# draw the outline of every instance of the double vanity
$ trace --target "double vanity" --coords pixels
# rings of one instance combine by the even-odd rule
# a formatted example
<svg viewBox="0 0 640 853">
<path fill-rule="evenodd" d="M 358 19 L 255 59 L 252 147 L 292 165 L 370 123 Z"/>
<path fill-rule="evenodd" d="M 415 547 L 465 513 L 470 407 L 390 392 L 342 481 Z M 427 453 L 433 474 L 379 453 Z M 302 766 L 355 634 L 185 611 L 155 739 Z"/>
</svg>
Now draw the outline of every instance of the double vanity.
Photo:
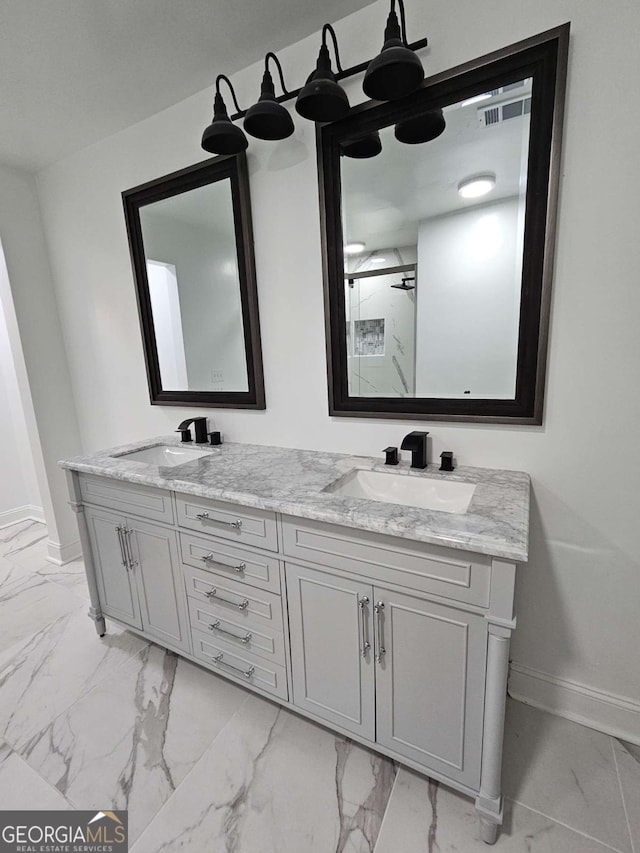
<svg viewBox="0 0 640 853">
<path fill-rule="evenodd" d="M 171 650 L 475 798 L 485 842 L 494 842 L 502 816 L 500 774 L 510 634 L 515 626 L 513 604 L 516 564 L 527 560 L 529 479 L 525 473 L 460 467 L 452 473 L 411 470 L 406 462 L 392 469 L 371 458 L 230 443 L 219 446 L 186 446 L 173 437 L 154 439 L 63 462 L 68 474 L 72 507 L 77 512 L 91 599 L 90 615 L 103 636 L 106 617 Z"/>
</svg>

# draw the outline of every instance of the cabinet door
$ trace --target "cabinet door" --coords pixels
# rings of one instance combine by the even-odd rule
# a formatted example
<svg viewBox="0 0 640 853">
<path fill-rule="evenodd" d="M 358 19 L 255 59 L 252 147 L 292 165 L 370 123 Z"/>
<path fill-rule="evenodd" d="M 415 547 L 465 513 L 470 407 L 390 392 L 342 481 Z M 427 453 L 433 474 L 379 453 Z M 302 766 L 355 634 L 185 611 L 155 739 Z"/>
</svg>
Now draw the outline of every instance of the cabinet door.
<svg viewBox="0 0 640 853">
<path fill-rule="evenodd" d="M 371 602 L 372 588 L 366 584 L 345 579 L 323 572 L 287 564 L 286 569 L 287 591 L 290 625 L 294 704 L 327 721 L 369 739 L 374 740 L 374 674 L 371 649 L 367 645 L 372 639 Z"/>
<path fill-rule="evenodd" d="M 85 514 L 90 537 L 102 612 L 134 627 L 142 628 L 135 579 L 128 567 L 121 530 L 125 527 L 125 519 L 117 514 L 104 510 L 85 507 Z"/>
<path fill-rule="evenodd" d="M 132 573 L 136 579 L 144 631 L 160 642 L 187 651 L 191 651 L 186 606 L 186 596 L 182 579 L 178 554 L 177 535 L 173 530 L 158 525 L 127 518 L 127 542 L 133 563 Z"/>
<path fill-rule="evenodd" d="M 481 756 L 486 650 L 486 621 L 480 616 L 376 587 L 373 592 L 375 653 L 380 659 L 376 666 L 377 742 L 425 766 L 475 788 L 479 785 Z"/>
</svg>

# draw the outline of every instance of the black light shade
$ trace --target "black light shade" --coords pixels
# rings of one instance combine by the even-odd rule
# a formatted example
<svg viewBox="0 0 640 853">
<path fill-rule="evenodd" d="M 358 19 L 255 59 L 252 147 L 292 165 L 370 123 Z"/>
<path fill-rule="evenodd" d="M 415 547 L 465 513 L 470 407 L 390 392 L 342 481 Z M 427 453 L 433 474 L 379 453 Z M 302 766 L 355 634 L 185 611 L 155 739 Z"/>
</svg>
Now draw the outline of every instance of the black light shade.
<svg viewBox="0 0 640 853">
<path fill-rule="evenodd" d="M 382 150 L 382 144 L 378 130 L 352 140 L 347 140 L 341 143 L 341 154 L 354 159 L 365 159 L 377 156 Z"/>
<path fill-rule="evenodd" d="M 446 127 L 446 123 L 442 109 L 435 109 L 396 124 L 394 131 L 395 138 L 399 141 L 406 144 L 418 144 L 428 142 L 435 139 L 443 133 Z"/>
<path fill-rule="evenodd" d="M 230 121 L 224 101 L 220 93 L 216 92 L 214 103 L 214 113 L 212 122 L 203 133 L 201 145 L 204 150 L 213 154 L 233 155 L 244 151 L 248 145 L 247 139 L 242 130 Z"/>
<path fill-rule="evenodd" d="M 288 110 L 276 101 L 274 84 L 270 73 L 267 68 L 264 73 L 259 101 L 248 109 L 243 124 L 245 131 L 256 138 L 266 140 L 279 140 L 289 137 L 294 131 L 293 121 Z"/>
<path fill-rule="evenodd" d="M 384 42 L 381 53 L 370 62 L 363 81 L 363 91 L 369 98 L 385 101 L 401 98 L 416 90 L 424 80 L 424 72 L 421 62 L 415 53 L 402 42 L 400 26 L 394 9 L 388 15 L 384 38 Z"/>
<path fill-rule="evenodd" d="M 350 110 L 349 100 L 345 92 L 337 82 L 331 68 L 330 54 L 326 45 L 322 43 L 315 70 L 309 78 L 306 84 L 299 93 L 296 103 L 296 111 L 305 118 L 315 122 L 331 122 L 343 118 Z"/>
</svg>

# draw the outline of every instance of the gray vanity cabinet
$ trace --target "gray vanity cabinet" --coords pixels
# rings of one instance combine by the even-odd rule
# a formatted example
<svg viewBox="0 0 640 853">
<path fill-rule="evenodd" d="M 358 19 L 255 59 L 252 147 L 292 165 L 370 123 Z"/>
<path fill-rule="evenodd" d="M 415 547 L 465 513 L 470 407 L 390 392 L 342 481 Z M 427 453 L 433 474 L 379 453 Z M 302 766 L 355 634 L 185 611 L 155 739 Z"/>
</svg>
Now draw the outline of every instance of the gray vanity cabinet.
<svg viewBox="0 0 640 853">
<path fill-rule="evenodd" d="M 161 525 L 87 506 L 85 510 L 96 568 L 96 575 L 103 612 L 144 631 L 166 646 L 190 651 L 188 620 L 182 587 L 182 579 L 175 531 Z"/>
<path fill-rule="evenodd" d="M 482 616 L 376 586 L 374 592 L 376 658 L 381 657 L 376 666 L 376 741 L 397 753 L 471 787 L 479 786 L 481 761 L 481 740 L 484 700 L 486 625 Z"/>
<path fill-rule="evenodd" d="M 374 684 L 371 610 L 372 586 L 320 571 L 287 564 L 286 569 L 291 645 L 293 700 L 295 705 L 327 721 L 370 740 L 375 740 Z"/>
</svg>

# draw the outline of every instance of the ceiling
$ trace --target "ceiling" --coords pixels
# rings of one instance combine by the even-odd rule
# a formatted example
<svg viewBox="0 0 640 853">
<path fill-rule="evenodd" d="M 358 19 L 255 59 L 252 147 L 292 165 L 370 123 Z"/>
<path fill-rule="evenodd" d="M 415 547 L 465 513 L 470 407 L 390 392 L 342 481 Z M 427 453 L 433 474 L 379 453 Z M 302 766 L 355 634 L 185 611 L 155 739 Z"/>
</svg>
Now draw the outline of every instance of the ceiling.
<svg viewBox="0 0 640 853">
<path fill-rule="evenodd" d="M 326 21 L 335 21 L 369 4 L 370 0 L 236 0 L 232 3 L 219 0 L 7 0 L 0 0 L 0 163 L 34 171 L 148 117 L 213 84 L 217 72 L 231 74 L 255 62 L 269 50 L 277 50 L 319 30 Z"/>
</svg>

